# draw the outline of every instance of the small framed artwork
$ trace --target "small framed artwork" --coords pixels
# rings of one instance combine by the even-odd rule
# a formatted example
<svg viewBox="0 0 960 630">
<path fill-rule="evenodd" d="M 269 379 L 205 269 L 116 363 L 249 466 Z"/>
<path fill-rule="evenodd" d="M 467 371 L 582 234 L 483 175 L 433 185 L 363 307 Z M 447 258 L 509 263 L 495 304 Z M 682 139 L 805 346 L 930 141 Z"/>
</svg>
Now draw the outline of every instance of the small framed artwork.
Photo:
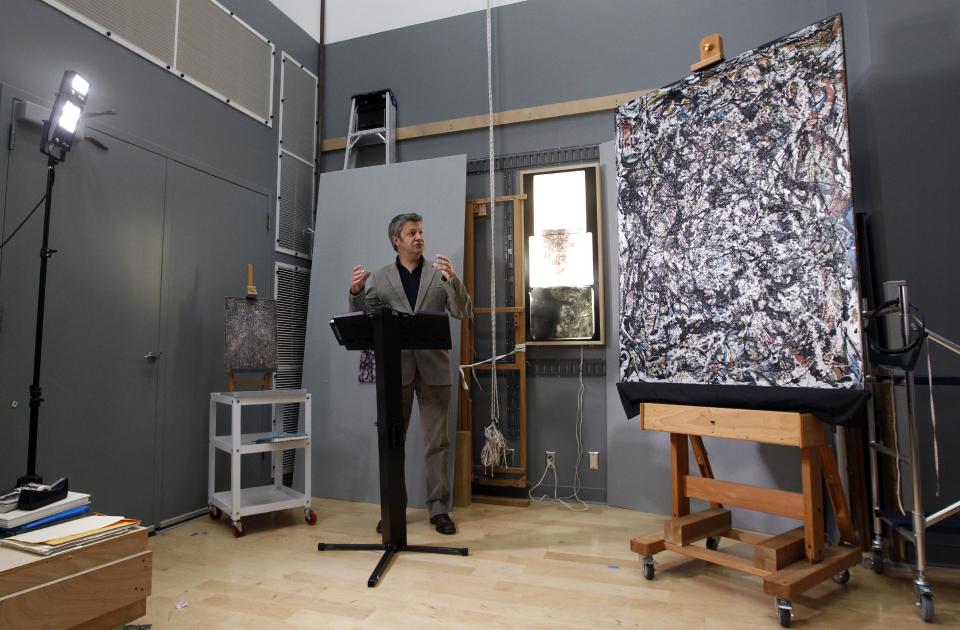
<svg viewBox="0 0 960 630">
<path fill-rule="evenodd" d="M 524 202 L 524 258 L 526 333 L 527 345 L 605 345 L 604 328 L 601 217 L 599 165 L 594 163 L 524 171 L 520 173 L 521 192 L 527 196 Z"/>
</svg>

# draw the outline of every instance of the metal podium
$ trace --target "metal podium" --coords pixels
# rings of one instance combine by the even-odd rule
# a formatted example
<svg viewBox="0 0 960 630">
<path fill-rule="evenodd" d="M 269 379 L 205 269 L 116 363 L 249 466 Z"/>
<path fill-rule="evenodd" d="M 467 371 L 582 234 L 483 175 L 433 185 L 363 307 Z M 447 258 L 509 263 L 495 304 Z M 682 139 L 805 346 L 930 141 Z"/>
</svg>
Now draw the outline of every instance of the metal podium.
<svg viewBox="0 0 960 630">
<path fill-rule="evenodd" d="M 367 582 L 369 587 L 377 586 L 393 555 L 404 551 L 468 556 L 468 548 L 440 547 L 407 544 L 405 473 L 405 433 L 402 405 L 401 349 L 450 349 L 451 341 L 448 317 L 445 313 L 427 313 L 407 314 L 381 307 L 369 313 L 358 312 L 335 316 L 330 323 L 338 342 L 348 350 L 374 350 L 376 362 L 377 418 L 381 504 L 382 544 L 318 544 L 318 550 L 380 550 L 384 553 Z"/>
</svg>

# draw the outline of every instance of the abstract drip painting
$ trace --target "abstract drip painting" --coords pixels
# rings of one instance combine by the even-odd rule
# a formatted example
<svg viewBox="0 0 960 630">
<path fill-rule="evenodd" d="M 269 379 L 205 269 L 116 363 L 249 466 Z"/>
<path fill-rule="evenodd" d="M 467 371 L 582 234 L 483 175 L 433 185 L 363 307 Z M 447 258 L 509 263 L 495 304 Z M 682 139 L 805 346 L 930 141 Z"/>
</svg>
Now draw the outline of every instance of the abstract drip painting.
<svg viewBox="0 0 960 630">
<path fill-rule="evenodd" d="M 278 364 L 277 337 L 277 304 L 275 300 L 263 299 L 250 300 L 243 297 L 226 297 L 224 301 L 224 366 L 227 371 L 257 370 L 262 371 L 276 371 Z"/>
<path fill-rule="evenodd" d="M 372 350 L 361 350 L 359 358 L 358 382 L 367 384 L 376 383 L 376 372 L 375 355 Z"/>
<path fill-rule="evenodd" d="M 594 290 L 592 286 L 576 287 L 558 286 L 554 287 L 532 288 L 529 293 L 530 307 L 530 336 L 532 340 L 555 339 L 590 339 L 594 334 L 595 327 L 594 318 Z"/>
<path fill-rule="evenodd" d="M 721 385 L 765 385 L 783 387 L 856 388 L 862 386 L 862 348 L 848 140 L 847 101 L 841 18 L 834 16 L 621 106 L 616 113 L 620 284 L 620 380 Z"/>
</svg>

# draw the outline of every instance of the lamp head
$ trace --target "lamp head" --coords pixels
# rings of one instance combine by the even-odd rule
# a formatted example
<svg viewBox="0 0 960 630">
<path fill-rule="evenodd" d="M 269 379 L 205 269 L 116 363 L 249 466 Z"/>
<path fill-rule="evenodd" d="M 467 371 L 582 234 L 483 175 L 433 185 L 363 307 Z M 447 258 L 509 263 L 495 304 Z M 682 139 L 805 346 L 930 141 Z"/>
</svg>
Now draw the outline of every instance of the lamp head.
<svg viewBox="0 0 960 630">
<path fill-rule="evenodd" d="M 66 154 L 72 146 L 83 109 L 85 107 L 90 86 L 89 82 L 73 70 L 68 70 L 64 74 L 56 96 L 49 120 L 44 122 L 41 151 L 57 161 L 63 161 Z"/>
</svg>

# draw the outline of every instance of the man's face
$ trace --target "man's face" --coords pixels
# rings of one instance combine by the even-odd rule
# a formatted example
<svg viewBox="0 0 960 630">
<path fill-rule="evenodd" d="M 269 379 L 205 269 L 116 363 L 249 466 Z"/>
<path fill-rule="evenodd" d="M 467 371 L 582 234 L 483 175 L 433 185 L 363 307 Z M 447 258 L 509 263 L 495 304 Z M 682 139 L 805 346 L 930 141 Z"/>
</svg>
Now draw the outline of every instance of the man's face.
<svg viewBox="0 0 960 630">
<path fill-rule="evenodd" d="M 396 246 L 399 254 L 411 258 L 415 258 L 421 256 L 424 250 L 424 240 L 422 222 L 408 221 L 404 223 L 399 237 L 393 237 L 393 242 Z"/>
</svg>

